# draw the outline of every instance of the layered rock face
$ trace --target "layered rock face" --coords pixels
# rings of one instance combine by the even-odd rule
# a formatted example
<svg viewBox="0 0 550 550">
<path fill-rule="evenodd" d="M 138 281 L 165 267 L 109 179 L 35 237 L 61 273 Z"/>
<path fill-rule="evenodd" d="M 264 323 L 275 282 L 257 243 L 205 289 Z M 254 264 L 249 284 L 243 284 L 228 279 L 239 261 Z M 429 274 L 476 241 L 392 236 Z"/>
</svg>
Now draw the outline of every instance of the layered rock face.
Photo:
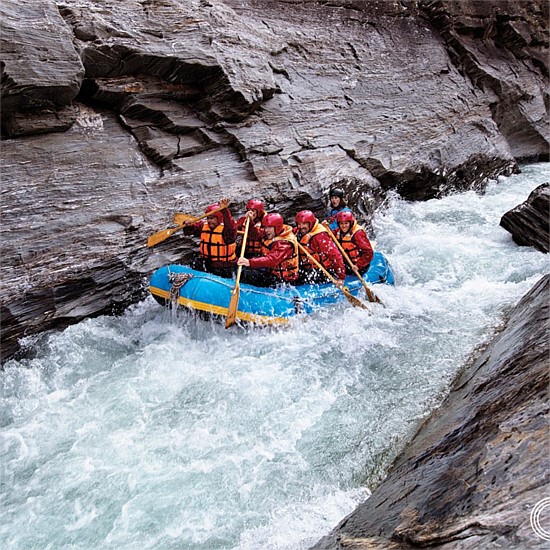
<svg viewBox="0 0 550 550">
<path fill-rule="evenodd" d="M 546 183 L 535 189 L 524 203 L 504 214 L 500 221 L 500 225 L 512 234 L 513 241 L 521 246 L 532 246 L 543 252 L 548 253 L 550 250 L 550 184 Z"/>
<path fill-rule="evenodd" d="M 315 550 L 347 549 L 392 550 L 425 547 L 443 549 L 505 548 L 509 549 L 548 548 L 548 543 L 531 526 L 530 515 L 535 505 L 548 496 L 550 457 L 548 450 L 549 406 L 548 399 L 549 372 L 548 365 L 548 302 L 550 275 L 546 275 L 522 300 L 513 311 L 503 331 L 494 339 L 477 360 L 464 371 L 440 409 L 428 420 L 390 470 L 387 477 L 367 501 L 341 522 L 334 532 L 314 546 Z M 547 533 L 547 521 L 539 519 Z"/>
<path fill-rule="evenodd" d="M 390 189 L 412 200 L 436 197 L 455 190 L 483 187 L 485 179 L 517 170 L 517 159 L 547 159 L 548 2 L 494 0 L 477 2 L 341 0 L 127 0 L 123 2 L 92 0 L 3 0 L 1 5 L 2 121 L 2 359 L 14 354 L 21 336 L 74 322 L 91 315 L 114 312 L 145 295 L 147 277 L 158 265 L 187 260 L 197 245 L 189 239 L 174 237 L 152 250 L 145 247 L 147 236 L 172 224 L 174 210 L 195 214 L 226 195 L 239 211 L 249 197 L 263 198 L 269 210 L 277 210 L 287 217 L 306 206 L 322 214 L 328 188 L 336 183 L 347 191 L 353 207 L 365 224 Z"/>
</svg>

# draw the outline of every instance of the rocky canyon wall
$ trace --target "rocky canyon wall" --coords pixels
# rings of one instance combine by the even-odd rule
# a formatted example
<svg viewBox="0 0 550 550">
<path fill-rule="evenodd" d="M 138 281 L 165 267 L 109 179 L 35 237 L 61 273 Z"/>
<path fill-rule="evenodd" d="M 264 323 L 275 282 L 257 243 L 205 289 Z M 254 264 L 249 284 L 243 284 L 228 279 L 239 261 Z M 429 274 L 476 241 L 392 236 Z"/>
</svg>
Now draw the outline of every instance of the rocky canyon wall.
<svg viewBox="0 0 550 550">
<path fill-rule="evenodd" d="M 482 188 L 486 179 L 518 170 L 518 159 L 548 159 L 548 2 L 538 1 L 215 0 L 63 0 L 3 0 L 0 9 L 2 167 L 1 280 L 2 360 L 16 352 L 21 337 L 75 322 L 88 316 L 118 311 L 145 295 L 148 275 L 160 265 L 188 259 L 196 246 L 192 240 L 174 236 L 152 250 L 145 247 L 147 236 L 171 224 L 174 211 L 197 213 L 225 195 L 239 212 L 248 197 L 263 198 L 269 208 L 290 216 L 306 205 L 321 214 L 328 188 L 336 183 L 345 189 L 355 210 L 366 224 L 389 190 L 419 201 L 468 188 Z"/>
<path fill-rule="evenodd" d="M 548 496 L 550 456 L 549 451 L 549 372 L 548 307 L 550 275 L 546 275 L 517 305 L 503 329 L 476 360 L 463 371 L 446 400 L 418 432 L 370 498 L 340 523 L 333 533 L 323 538 L 312 550 L 404 550 L 414 548 L 435 548 L 441 550 L 515 549 L 548 548 L 548 513 L 542 512 L 539 527 L 531 519 L 532 510 Z"/>
</svg>

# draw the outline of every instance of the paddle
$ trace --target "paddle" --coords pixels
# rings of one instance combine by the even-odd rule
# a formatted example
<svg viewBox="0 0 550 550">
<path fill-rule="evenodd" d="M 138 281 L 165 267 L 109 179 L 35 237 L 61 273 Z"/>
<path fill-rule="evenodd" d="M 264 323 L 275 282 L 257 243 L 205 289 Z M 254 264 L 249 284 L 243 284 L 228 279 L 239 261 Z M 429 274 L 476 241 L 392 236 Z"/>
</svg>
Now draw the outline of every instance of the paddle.
<svg viewBox="0 0 550 550">
<path fill-rule="evenodd" d="M 325 221 L 323 224 L 332 239 L 339 249 L 343 256 L 346 260 L 354 272 L 361 282 L 365 290 L 367 296 L 370 302 L 381 303 L 380 299 L 378 297 L 367 285 L 365 281 L 362 277 L 355 265 L 349 257 L 345 250 L 334 234 L 330 228 L 329 224 Z"/>
<path fill-rule="evenodd" d="M 174 216 L 173 222 L 177 224 L 180 224 L 185 222 L 186 221 L 191 221 L 196 220 L 198 219 L 193 216 L 188 214 L 182 213 L 175 213 Z M 237 234 L 239 235 L 243 235 L 244 234 L 244 230 L 237 230 Z"/>
<path fill-rule="evenodd" d="M 243 266 L 239 265 L 238 267 L 235 285 L 232 292 L 230 303 L 228 309 L 225 325 L 226 329 L 235 324 L 240 294 L 240 278 Z M 250 218 L 247 217 L 245 224 L 244 232 L 241 249 L 240 258 L 243 258 L 245 252 L 249 226 Z"/>
<path fill-rule="evenodd" d="M 368 307 L 356 297 L 352 295 L 346 287 L 341 288 L 337 286 L 337 282 L 335 278 L 319 263 L 303 245 L 298 242 L 298 246 L 301 251 L 308 257 L 310 261 L 314 263 L 329 279 L 332 282 L 342 291 L 350 303 L 356 307 L 360 307 L 364 309 L 368 309 Z"/>
<path fill-rule="evenodd" d="M 182 213 L 174 213 L 173 223 L 177 224 L 181 224 L 187 222 L 185 221 L 190 221 L 196 219 L 194 216 L 188 214 Z"/>
<path fill-rule="evenodd" d="M 181 220 L 178 226 L 173 228 L 166 229 L 156 233 L 150 236 L 147 241 L 147 246 L 151 247 L 163 241 L 179 230 L 186 226 L 186 222 L 195 222 L 221 211 L 224 207 L 220 207 L 215 209 L 196 217 L 190 216 L 183 214 L 176 214 L 176 216 L 186 216 L 186 218 Z"/>
</svg>

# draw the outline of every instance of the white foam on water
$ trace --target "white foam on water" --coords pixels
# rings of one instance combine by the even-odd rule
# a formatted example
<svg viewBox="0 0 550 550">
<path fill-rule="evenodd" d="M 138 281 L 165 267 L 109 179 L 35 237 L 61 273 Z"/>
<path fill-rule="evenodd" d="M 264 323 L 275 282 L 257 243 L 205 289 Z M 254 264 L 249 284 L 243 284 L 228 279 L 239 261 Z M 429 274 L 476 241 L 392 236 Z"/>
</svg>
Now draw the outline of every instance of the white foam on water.
<svg viewBox="0 0 550 550">
<path fill-rule="evenodd" d="M 363 499 L 420 423 L 443 398 L 454 376 L 476 345 L 490 336 L 509 308 L 549 269 L 548 257 L 529 247 L 518 247 L 498 224 L 503 213 L 525 200 L 532 189 L 550 177 L 550 164 L 527 165 L 522 173 L 491 184 L 484 196 L 471 193 L 415 204 L 393 198 L 375 221 L 376 240 L 396 271 L 398 285 L 374 287 L 386 307 L 370 304 L 370 312 L 343 304 L 328 308 L 285 329 L 225 329 L 223 325 L 164 310 L 151 298 L 129 309 L 123 316 L 89 319 L 63 331 L 31 339 L 35 358 L 8 362 L 1 376 L 2 510 L 0 545 L 14 549 L 75 548 L 284 550 L 309 548 Z"/>
</svg>

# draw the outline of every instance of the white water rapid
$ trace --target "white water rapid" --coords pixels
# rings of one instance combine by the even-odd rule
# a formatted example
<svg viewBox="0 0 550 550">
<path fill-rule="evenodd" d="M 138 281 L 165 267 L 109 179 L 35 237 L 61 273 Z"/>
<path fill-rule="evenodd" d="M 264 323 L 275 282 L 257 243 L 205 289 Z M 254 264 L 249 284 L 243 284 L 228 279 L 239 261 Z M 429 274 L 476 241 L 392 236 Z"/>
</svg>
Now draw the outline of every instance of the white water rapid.
<svg viewBox="0 0 550 550">
<path fill-rule="evenodd" d="M 523 201 L 536 186 L 550 179 L 550 163 L 523 166 L 521 174 L 490 183 L 485 196 L 470 192 L 424 203 L 409 203 L 393 198 L 375 220 L 377 248 L 387 254 L 398 279 L 396 287 L 375 286 L 385 306 L 371 306 L 372 314 L 345 304 L 322 311 L 308 320 L 283 329 L 233 329 L 162 309 L 151 297 L 120 316 L 87 320 L 60 333 L 45 334 L 33 340 L 34 358 L 8 361 L 0 374 L 2 467 L 0 546 L 11 550 L 82 549 L 142 550 L 159 549 L 295 550 L 308 548 L 329 531 L 360 502 L 425 417 L 441 401 L 452 380 L 477 345 L 488 339 L 505 314 L 549 269 L 548 255 L 514 244 L 508 232 L 498 226 L 502 214 Z"/>
</svg>

